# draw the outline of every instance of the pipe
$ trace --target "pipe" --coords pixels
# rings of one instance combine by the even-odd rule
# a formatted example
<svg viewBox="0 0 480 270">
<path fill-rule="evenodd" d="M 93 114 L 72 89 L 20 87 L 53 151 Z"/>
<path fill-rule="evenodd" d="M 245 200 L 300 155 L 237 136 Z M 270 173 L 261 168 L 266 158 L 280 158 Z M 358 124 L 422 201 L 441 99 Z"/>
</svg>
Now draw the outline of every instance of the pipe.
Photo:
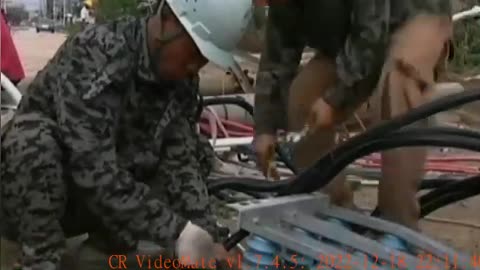
<svg viewBox="0 0 480 270">
<path fill-rule="evenodd" d="M 201 95 L 206 96 L 215 96 L 229 94 L 233 94 L 236 92 L 240 92 L 242 91 L 234 76 L 230 73 L 226 73 L 213 67 L 208 66 L 205 68 L 212 68 L 211 72 L 201 71 L 200 70 L 199 90 Z"/>
<path fill-rule="evenodd" d="M 215 110 L 219 117 L 227 120 L 231 120 L 246 124 L 253 126 L 254 124 L 253 114 L 254 94 L 237 94 L 233 95 L 224 95 L 215 97 L 211 96 L 204 97 L 204 107 L 209 107 Z"/>
<path fill-rule="evenodd" d="M 243 137 L 239 138 L 231 138 L 217 139 L 215 144 L 212 143 L 214 143 L 213 140 L 210 140 L 210 143 L 216 147 L 221 148 L 230 148 L 235 146 L 244 145 L 249 145 L 252 143 L 253 139 L 253 137 Z"/>
<path fill-rule="evenodd" d="M 1 77 L 0 78 L 2 87 L 6 92 L 13 100 L 14 104 L 11 104 L 16 108 L 20 102 L 22 95 L 18 89 L 15 86 L 8 78 L 7 76 L 6 76 L 2 73 L 0 73 Z"/>
<path fill-rule="evenodd" d="M 474 17 L 480 16 L 480 6 L 477 6 L 477 5 L 468 10 L 467 10 L 457 13 L 453 15 L 453 21 L 455 22 L 463 20 Z"/>
<path fill-rule="evenodd" d="M 469 165 L 459 165 L 451 164 L 451 162 L 427 162 L 425 167 L 425 171 L 430 171 L 441 172 L 452 173 L 475 174 L 480 173 L 480 169 L 476 166 L 472 165 L 468 166 Z M 382 165 L 381 159 L 377 160 L 367 160 L 355 161 L 355 165 L 360 166 L 364 168 L 380 168 Z"/>
</svg>

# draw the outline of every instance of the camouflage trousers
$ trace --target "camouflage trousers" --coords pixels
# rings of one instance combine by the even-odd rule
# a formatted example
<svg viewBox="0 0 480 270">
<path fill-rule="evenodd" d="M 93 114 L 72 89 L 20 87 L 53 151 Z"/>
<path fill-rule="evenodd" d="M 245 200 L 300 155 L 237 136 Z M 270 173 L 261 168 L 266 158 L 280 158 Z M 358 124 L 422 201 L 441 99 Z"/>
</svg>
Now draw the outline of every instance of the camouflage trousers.
<svg viewBox="0 0 480 270">
<path fill-rule="evenodd" d="M 361 131 L 357 119 L 362 121 L 365 128 L 404 113 L 418 106 L 426 101 L 428 89 L 420 89 L 419 85 L 415 79 L 407 76 L 396 68 L 394 62 L 400 60 L 414 67 L 423 81 L 434 84 L 437 75 L 442 69 L 446 61 L 452 32 L 452 25 L 449 18 L 422 15 L 412 19 L 394 33 L 391 40 L 389 51 L 378 86 L 371 98 L 357 111 L 358 119 L 353 118 L 343 124 Z M 420 148 L 403 148 L 382 152 L 382 169 L 383 177 L 380 183 L 378 196 L 380 210 L 385 218 L 416 229 L 419 213 L 419 207 L 416 197 L 419 182 L 423 177 L 424 164 L 426 160 L 426 149 Z M 311 105 L 325 90 L 333 85 L 337 77 L 334 61 L 318 53 L 300 72 L 291 85 L 288 103 L 289 129 L 296 130 L 302 128 Z M 299 168 L 306 168 L 310 166 L 324 154 L 333 148 L 336 142 L 336 130 L 318 132 L 298 143 L 293 155 L 294 161 Z M 348 207 L 353 207 L 353 193 L 345 182 L 345 177 L 342 173 L 330 183 L 325 189 L 335 203 Z M 425 126 L 428 120 L 417 124 Z"/>
<path fill-rule="evenodd" d="M 139 266 L 137 255 L 153 258 L 162 254 L 172 254 L 172 247 L 166 250 L 151 244 L 142 250 L 119 250 L 111 245 L 105 233 L 109 228 L 104 228 L 99 232 L 89 221 L 92 216 L 84 212 L 85 208 L 70 207 L 69 200 L 76 200 L 75 191 L 65 174 L 66 167 L 62 165 L 62 150 L 55 134 L 55 122 L 38 113 L 23 113 L 15 116 L 8 128 L 2 136 L 2 161 L 0 198 L 2 226 L 6 225 L 6 232 L 2 232 L 2 270 L 9 270 L 28 253 L 29 264 L 43 270 L 57 269 L 53 265 L 61 264 L 63 269 L 73 270 L 78 269 L 115 269 L 110 266 L 127 257 L 128 270 Z M 151 179 L 142 179 L 151 189 L 148 196 L 164 201 L 172 210 L 195 223 L 213 235 L 219 237 L 220 232 L 229 233 L 218 228 L 205 182 L 213 161 L 213 150 L 207 140 L 180 128 L 173 136 L 189 147 L 180 147 L 176 145 L 175 150 L 168 145 L 163 148 L 159 166 Z M 69 248 L 60 259 L 59 248 L 64 242 L 69 230 L 65 226 L 72 228 L 81 233 L 89 233 L 89 238 L 74 249 Z M 181 162 L 175 159 L 180 153 L 183 158 Z M 84 204 L 80 201 L 75 206 Z"/>
<path fill-rule="evenodd" d="M 162 263 L 164 268 L 169 263 L 171 264 L 173 256 L 157 245 L 151 242 L 142 241 L 137 250 L 128 252 L 115 252 L 111 253 L 105 252 L 98 248 L 99 244 L 104 241 L 95 237 L 91 238 L 85 239 L 86 235 L 75 238 L 69 239 L 70 244 L 67 244 L 67 248 L 65 253 L 62 258 L 60 270 L 76 270 L 85 269 L 89 270 L 122 269 L 148 269 L 149 264 L 153 267 L 155 264 Z M 0 253 L 0 269 L 5 270 L 17 270 L 17 262 L 22 255 L 21 247 L 18 243 L 2 238 L 0 244 L 1 248 Z"/>
</svg>

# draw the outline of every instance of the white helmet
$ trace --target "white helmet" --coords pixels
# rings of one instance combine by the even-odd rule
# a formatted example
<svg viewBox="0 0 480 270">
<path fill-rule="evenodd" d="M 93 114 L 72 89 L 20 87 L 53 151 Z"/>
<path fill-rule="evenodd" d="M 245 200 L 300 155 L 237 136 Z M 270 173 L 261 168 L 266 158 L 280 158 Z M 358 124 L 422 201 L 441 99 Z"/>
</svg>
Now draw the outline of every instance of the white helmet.
<svg viewBox="0 0 480 270">
<path fill-rule="evenodd" d="M 166 0 L 169 6 L 186 30 L 190 35 L 203 55 L 210 61 L 227 70 L 233 69 L 236 64 L 233 57 L 232 52 L 237 46 L 246 31 L 253 14 L 253 5 L 252 0 Z"/>
</svg>

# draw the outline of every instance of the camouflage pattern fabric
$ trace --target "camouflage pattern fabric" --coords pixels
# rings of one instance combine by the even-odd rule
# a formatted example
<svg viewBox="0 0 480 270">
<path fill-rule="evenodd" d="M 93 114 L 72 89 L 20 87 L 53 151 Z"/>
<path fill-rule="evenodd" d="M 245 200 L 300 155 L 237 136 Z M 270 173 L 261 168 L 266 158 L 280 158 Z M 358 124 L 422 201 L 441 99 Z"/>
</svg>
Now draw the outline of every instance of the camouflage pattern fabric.
<svg viewBox="0 0 480 270">
<path fill-rule="evenodd" d="M 100 233 L 110 245 L 111 252 L 134 249 L 139 240 L 150 240 L 170 249 L 189 219 L 209 232 L 219 241 L 215 218 L 212 214 L 205 181 L 212 168 L 214 151 L 206 139 L 199 137 L 194 127 L 199 115 L 198 77 L 178 82 L 159 81 L 152 71 L 146 40 L 146 19 L 123 18 L 111 23 L 89 27 L 66 41 L 47 65 L 37 76 L 28 89 L 8 130 L 2 135 L 1 192 L 1 205 L 2 235 L 22 245 L 24 269 L 57 270 L 63 252 L 66 233 Z M 151 187 L 164 187 L 161 191 L 152 192 Z"/>
<path fill-rule="evenodd" d="M 266 45 L 261 58 L 256 85 L 255 118 L 257 134 L 267 133 L 272 135 L 277 129 L 286 129 L 286 102 L 290 85 L 296 75 L 304 48 L 308 46 L 315 49 L 323 55 L 335 59 L 339 78 L 335 87 L 327 90 L 324 95 L 325 100 L 334 107 L 341 110 L 352 111 L 364 102 L 372 94 L 378 81 L 385 58 L 391 34 L 406 21 L 420 14 L 451 15 L 450 0 L 371 0 L 363 1 L 345 0 L 339 1 L 317 0 L 301 0 L 299 1 L 284 1 L 270 6 L 266 34 Z"/>
</svg>

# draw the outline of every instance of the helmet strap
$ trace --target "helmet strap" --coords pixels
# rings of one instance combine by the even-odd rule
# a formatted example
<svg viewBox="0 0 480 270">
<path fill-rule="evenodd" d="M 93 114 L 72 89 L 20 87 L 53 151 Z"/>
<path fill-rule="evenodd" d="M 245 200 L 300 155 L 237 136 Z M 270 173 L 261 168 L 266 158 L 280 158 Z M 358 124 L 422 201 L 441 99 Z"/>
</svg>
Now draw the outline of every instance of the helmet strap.
<svg viewBox="0 0 480 270">
<path fill-rule="evenodd" d="M 162 30 L 162 35 L 160 39 L 160 40 L 163 44 L 163 45 L 167 44 L 171 42 L 185 33 L 186 32 L 182 27 L 182 30 L 179 30 L 174 32 L 168 33 L 164 33 Z M 161 0 L 157 10 L 157 14 L 159 17 L 160 21 L 162 21 L 162 11 L 165 4 L 166 0 Z"/>
</svg>

